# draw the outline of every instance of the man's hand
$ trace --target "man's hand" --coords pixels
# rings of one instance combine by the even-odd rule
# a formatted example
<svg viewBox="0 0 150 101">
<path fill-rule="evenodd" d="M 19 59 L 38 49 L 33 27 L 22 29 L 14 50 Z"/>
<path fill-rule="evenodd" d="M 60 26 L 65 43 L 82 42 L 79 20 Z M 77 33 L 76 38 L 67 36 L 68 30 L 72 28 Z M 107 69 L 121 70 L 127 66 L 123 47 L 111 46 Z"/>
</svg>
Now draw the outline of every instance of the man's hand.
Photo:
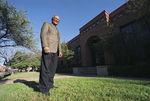
<svg viewBox="0 0 150 101">
<path fill-rule="evenodd" d="M 62 53 L 60 51 L 59 53 L 59 57 L 62 57 Z"/>
<path fill-rule="evenodd" d="M 44 52 L 46 53 L 50 53 L 50 51 L 49 47 L 44 47 Z"/>
</svg>

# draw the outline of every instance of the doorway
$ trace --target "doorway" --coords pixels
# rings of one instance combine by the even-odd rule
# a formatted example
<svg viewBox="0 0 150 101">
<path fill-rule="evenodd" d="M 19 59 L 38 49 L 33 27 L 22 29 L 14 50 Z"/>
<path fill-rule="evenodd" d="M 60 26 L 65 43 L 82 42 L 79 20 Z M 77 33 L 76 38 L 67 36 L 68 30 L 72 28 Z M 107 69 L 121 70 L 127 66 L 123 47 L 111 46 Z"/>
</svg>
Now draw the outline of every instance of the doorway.
<svg viewBox="0 0 150 101">
<path fill-rule="evenodd" d="M 104 56 L 102 43 L 100 39 L 99 38 L 95 38 L 92 43 L 90 49 L 91 47 L 91 58 L 92 66 L 97 66 L 106 64 L 105 63 Z"/>
</svg>

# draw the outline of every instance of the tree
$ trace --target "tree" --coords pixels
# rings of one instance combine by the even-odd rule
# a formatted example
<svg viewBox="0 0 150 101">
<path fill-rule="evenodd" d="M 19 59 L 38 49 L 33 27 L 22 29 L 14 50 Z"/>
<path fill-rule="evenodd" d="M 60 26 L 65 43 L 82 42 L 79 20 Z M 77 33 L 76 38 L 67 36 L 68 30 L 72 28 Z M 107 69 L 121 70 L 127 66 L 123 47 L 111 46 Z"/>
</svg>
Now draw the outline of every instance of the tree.
<svg viewBox="0 0 150 101">
<path fill-rule="evenodd" d="M 135 20 L 136 21 L 132 23 L 132 28 L 134 31 L 130 33 L 122 32 L 121 33 L 119 27 L 115 24 L 110 23 L 112 22 L 107 22 L 107 25 L 102 27 L 103 31 L 104 29 L 104 34 L 100 34 L 100 39 L 102 40 L 103 46 L 104 51 L 114 55 L 116 62 L 116 64 L 123 64 L 127 65 L 129 64 L 133 64 L 138 61 L 143 61 L 139 59 L 137 59 L 137 51 L 141 51 L 142 50 L 149 52 L 150 48 L 149 47 L 149 40 L 146 40 L 149 38 L 149 34 L 145 35 L 150 31 L 144 21 L 145 20 L 149 21 L 148 20 L 150 17 L 150 0 L 130 0 L 128 3 L 126 11 L 133 14 L 133 16 Z M 139 55 L 138 53 L 138 58 L 140 58 L 141 52 Z M 120 35 L 122 35 L 126 38 L 122 39 L 124 38 Z M 135 40 L 133 38 L 134 36 Z M 127 40 L 126 41 L 126 42 L 123 41 Z M 98 44 L 97 47 L 99 46 Z M 106 23 L 105 21 L 104 23 Z M 100 28 L 99 30 L 101 30 Z M 136 43 L 135 41 L 136 39 Z"/>
<path fill-rule="evenodd" d="M 0 49 L 0 53 L 2 58 L 4 58 L 5 62 L 4 60 L 4 63 L 6 67 L 6 69 L 9 64 L 11 60 L 14 56 L 17 50 L 12 50 L 12 46 L 11 48 L 6 47 L 6 48 L 2 50 L 3 49 Z"/>
<path fill-rule="evenodd" d="M 35 68 L 36 70 L 38 66 L 39 68 L 41 64 L 41 51 L 40 50 L 36 50 L 34 54 L 30 54 L 30 55 L 27 61 L 29 66 L 31 66 L 34 72 Z"/>
<path fill-rule="evenodd" d="M 7 2 L 9 1 L 3 2 L 0 0 L 0 43 L 4 43 L 3 44 L 3 45 L 1 44 L 0 47 L 14 46 L 18 46 L 18 45 L 31 49 L 34 47 L 36 40 L 34 38 L 34 34 L 33 34 L 34 32 L 32 27 L 30 27 L 31 22 L 26 18 L 27 14 L 27 12 L 22 9 L 21 8 L 18 12 L 15 7 L 9 3 Z M 9 41 L 11 41 L 15 42 L 13 43 Z M 8 43 L 9 42 L 9 45 Z"/>
<path fill-rule="evenodd" d="M 33 49 L 37 47 L 35 46 L 37 43 L 38 39 L 34 39 L 34 32 L 32 27 L 30 27 L 30 24 L 33 24 L 25 17 L 27 16 L 27 12 L 22 9 L 18 10 L 11 4 L 7 2 L 9 1 L 3 2 L 0 0 L 0 53 L 1 57 L 5 59 L 5 62 L 7 64 L 6 62 L 9 62 L 6 57 L 8 57 L 6 54 L 8 53 L 7 49 L 12 51 L 13 50 L 17 51 L 16 50 L 18 49 L 14 49 L 19 46 L 24 48 L 25 47 L 31 50 L 35 50 Z M 13 57 L 15 53 L 15 52 L 13 53 L 11 57 Z"/>
<path fill-rule="evenodd" d="M 103 50 L 103 52 L 108 52 L 109 54 L 113 54 L 115 58 L 116 62 L 116 64 L 128 64 L 128 56 L 125 51 L 125 46 L 124 48 L 123 42 L 120 31 L 119 32 L 119 27 L 115 24 L 113 24 L 109 22 L 107 22 L 107 25 L 102 27 L 102 28 L 104 31 L 99 37 L 102 42 L 102 46 L 101 47 L 101 43 L 99 43 L 96 45 L 97 51 L 100 48 L 104 49 Z"/>
<path fill-rule="evenodd" d="M 69 61 L 72 57 L 73 59 L 74 51 L 70 50 L 68 47 L 67 43 L 64 41 L 63 43 L 62 41 L 61 47 L 63 56 L 62 57 L 62 61 L 63 59 L 66 63 L 66 68 L 68 68 L 68 59 Z"/>
<path fill-rule="evenodd" d="M 17 52 L 12 60 L 10 65 L 14 68 L 23 69 L 24 67 L 24 70 L 28 68 L 28 67 L 32 67 L 32 69 L 33 69 L 40 66 L 41 60 L 41 52 L 42 51 L 38 50 L 34 53 L 28 53 L 28 54 L 24 52 Z"/>
<path fill-rule="evenodd" d="M 150 18 L 150 12 L 149 14 L 150 10 L 150 0 L 129 0 L 132 2 L 129 2 L 127 7 L 127 11 L 130 12 L 134 13 L 136 15 L 134 17 L 137 19 L 143 18 L 148 19 Z"/>
<path fill-rule="evenodd" d="M 9 65 L 10 67 L 11 62 L 14 57 L 16 57 L 16 54 L 18 58 L 19 57 L 23 55 L 18 54 L 19 51 L 27 53 L 33 53 L 33 52 L 24 47 L 20 47 L 16 46 L 17 47 L 4 47 L 1 49 L 0 50 L 1 58 L 4 58 L 4 64 L 6 67 L 6 69 Z M 2 61 L 1 60 L 1 62 L 2 62 Z"/>
<path fill-rule="evenodd" d="M 142 43 L 144 42 L 145 44 L 140 44 L 140 43 L 140 42 L 138 42 L 138 45 L 137 45 L 139 49 L 146 51 L 147 57 L 146 61 L 148 61 L 149 63 L 150 59 L 150 40 L 149 42 L 150 36 L 150 12 L 149 14 L 150 10 L 150 0 L 129 0 L 132 2 L 128 2 L 127 9 L 127 10 L 129 13 L 133 13 L 135 15 L 133 16 L 135 19 L 135 23 L 136 23 L 135 25 L 137 26 L 133 26 L 137 29 L 137 31 L 136 35 L 138 32 L 138 36 L 137 40 L 138 38 L 142 41 L 144 41 L 142 42 L 141 43 Z M 143 23 L 144 22 L 146 23 Z"/>
<path fill-rule="evenodd" d="M 12 66 L 12 68 L 18 68 L 19 69 L 26 68 L 28 64 L 27 64 L 26 60 L 27 62 L 28 54 L 24 52 L 18 51 L 17 53 L 16 51 L 16 55 L 15 53 L 13 60 L 12 58 L 10 66 Z"/>
</svg>

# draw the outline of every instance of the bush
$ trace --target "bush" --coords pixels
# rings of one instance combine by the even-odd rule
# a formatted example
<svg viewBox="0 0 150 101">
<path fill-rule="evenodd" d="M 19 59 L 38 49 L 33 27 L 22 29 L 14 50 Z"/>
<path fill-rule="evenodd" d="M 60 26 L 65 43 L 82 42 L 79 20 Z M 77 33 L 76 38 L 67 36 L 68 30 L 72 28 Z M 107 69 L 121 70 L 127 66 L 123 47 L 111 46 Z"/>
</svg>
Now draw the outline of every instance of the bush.
<svg viewBox="0 0 150 101">
<path fill-rule="evenodd" d="M 81 67 L 81 64 L 77 63 L 78 64 L 69 64 L 67 69 L 66 66 L 67 65 L 58 65 L 56 72 L 57 73 L 73 73 L 73 67 Z"/>
<path fill-rule="evenodd" d="M 66 68 L 66 65 L 59 65 L 57 68 L 56 73 L 73 73 L 73 68 L 72 67 L 68 68 Z"/>
<path fill-rule="evenodd" d="M 73 73 L 73 68 L 57 68 L 56 73 Z"/>
<path fill-rule="evenodd" d="M 120 66 L 112 66 L 108 67 L 108 72 L 109 76 L 116 76 L 129 77 L 133 77 L 146 78 L 150 78 L 150 72 L 149 74 L 150 68 L 150 63 L 146 62 L 140 62 L 142 63 L 138 63 L 134 65 Z"/>
</svg>

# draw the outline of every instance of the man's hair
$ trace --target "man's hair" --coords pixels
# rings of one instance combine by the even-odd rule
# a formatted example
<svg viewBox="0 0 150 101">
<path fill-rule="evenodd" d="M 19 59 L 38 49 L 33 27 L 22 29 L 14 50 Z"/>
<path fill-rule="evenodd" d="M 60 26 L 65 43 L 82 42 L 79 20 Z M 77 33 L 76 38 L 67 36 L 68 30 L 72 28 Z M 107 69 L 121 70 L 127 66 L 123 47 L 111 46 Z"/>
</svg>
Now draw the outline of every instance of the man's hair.
<svg viewBox="0 0 150 101">
<path fill-rule="evenodd" d="M 54 15 L 51 19 L 52 22 L 54 20 L 52 19 L 56 16 L 57 16 L 59 15 Z"/>
</svg>

